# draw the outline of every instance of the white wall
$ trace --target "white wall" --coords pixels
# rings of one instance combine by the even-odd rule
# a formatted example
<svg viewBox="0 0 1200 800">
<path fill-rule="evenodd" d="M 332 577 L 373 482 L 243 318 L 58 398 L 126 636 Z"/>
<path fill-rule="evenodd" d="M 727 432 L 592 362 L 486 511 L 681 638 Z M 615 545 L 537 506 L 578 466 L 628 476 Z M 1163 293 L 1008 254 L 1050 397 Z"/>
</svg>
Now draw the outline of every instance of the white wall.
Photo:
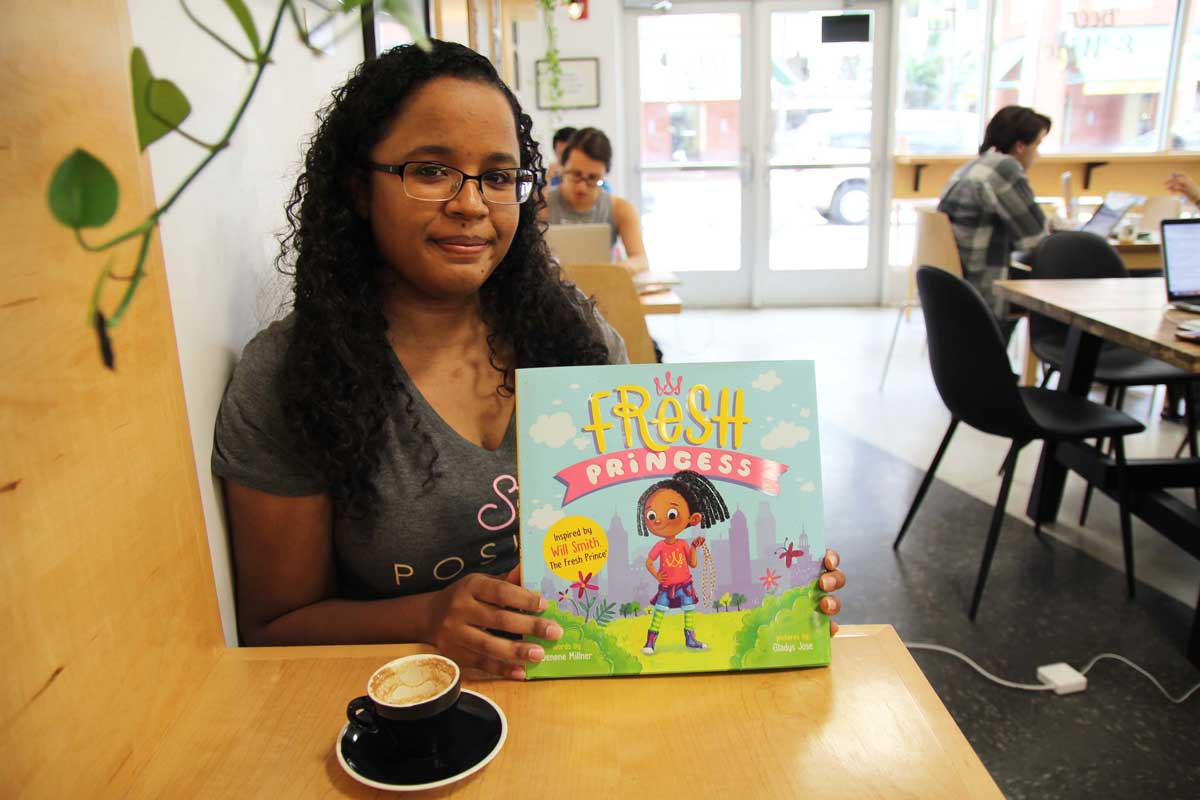
<svg viewBox="0 0 1200 800">
<path fill-rule="evenodd" d="M 594 126 L 605 132 L 613 143 L 614 159 L 611 171 L 618 193 L 625 192 L 637 155 L 628 151 L 623 106 L 623 91 L 630 88 L 623 85 L 622 26 L 623 5 L 617 0 L 598 0 L 589 4 L 589 16 L 587 20 L 572 21 L 561 6 L 555 12 L 560 58 L 594 57 L 599 59 L 600 107 L 595 109 L 564 110 L 556 117 L 552 112 L 538 110 L 536 100 L 536 61 L 545 56 L 546 40 L 540 9 L 531 21 L 518 22 L 517 45 L 519 88 L 513 87 L 524 109 L 534 120 L 534 136 L 542 145 L 547 164 L 552 158 L 551 138 L 555 129 L 565 126 L 581 127 Z"/>
<path fill-rule="evenodd" d="M 229 645 L 237 644 L 228 540 L 219 487 L 210 470 L 214 420 L 232 366 L 250 336 L 279 314 L 287 297 L 287 282 L 274 271 L 273 260 L 278 250 L 275 236 L 285 225 L 283 206 L 297 175 L 304 141 L 315 127 L 315 112 L 363 58 L 357 15 L 338 26 L 348 33 L 337 40 L 331 53 L 318 58 L 302 46 L 288 21 L 281 30 L 272 60 L 231 144 L 190 187 L 162 221 L 161 234 L 192 437 L 224 631 Z M 253 75 L 253 67 L 242 63 L 190 23 L 176 1 L 128 0 L 135 42 L 145 50 L 154 75 L 174 81 L 188 97 L 194 110 L 182 129 L 204 141 L 216 141 L 226 128 Z M 203 149 L 172 134 L 150 147 L 155 196 L 160 204 L 205 155 Z M 190 0 L 189 7 L 204 23 L 242 50 L 249 50 L 240 28 L 222 0 Z M 275 0 L 248 0 L 263 43 L 268 37 Z M 310 22 L 324 15 L 314 4 L 305 4 Z"/>
</svg>

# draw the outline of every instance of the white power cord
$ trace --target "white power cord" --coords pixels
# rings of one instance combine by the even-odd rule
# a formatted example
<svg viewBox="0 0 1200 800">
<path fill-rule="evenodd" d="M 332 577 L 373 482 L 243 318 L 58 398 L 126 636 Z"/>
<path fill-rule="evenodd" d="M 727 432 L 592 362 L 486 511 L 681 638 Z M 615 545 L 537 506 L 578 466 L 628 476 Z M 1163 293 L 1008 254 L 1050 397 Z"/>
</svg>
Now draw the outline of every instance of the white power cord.
<svg viewBox="0 0 1200 800">
<path fill-rule="evenodd" d="M 959 658 L 987 679 L 1002 686 L 1019 690 L 1036 692 L 1056 690 L 1056 686 L 1050 683 L 1034 684 L 1025 684 L 1017 683 L 1000 678 L 987 671 L 966 655 L 954 649 L 936 644 L 922 643 L 904 643 L 911 650 L 924 650 L 945 653 Z M 1169 694 L 1159 681 L 1143 668 L 1126 658 L 1117 654 L 1109 653 L 1102 653 L 1091 659 L 1083 669 L 1079 670 L 1079 674 L 1085 676 L 1100 660 L 1107 659 L 1117 660 L 1131 667 L 1150 680 L 1172 704 L 1181 704 L 1200 689 L 1199 683 L 1177 698 Z"/>
<path fill-rule="evenodd" d="M 1157 679 L 1144 669 L 1126 658 L 1117 654 L 1103 653 L 1094 657 L 1080 672 L 1086 675 L 1099 660 L 1106 659 L 1113 659 L 1122 662 L 1136 670 L 1150 680 L 1172 704 L 1180 704 L 1187 700 L 1191 695 L 1200 690 L 1200 684 L 1194 686 L 1178 698 L 1172 697 Z"/>
<path fill-rule="evenodd" d="M 940 645 L 923 643 L 905 643 L 906 647 L 917 650 L 927 650 L 946 653 L 954 656 L 965 662 L 984 677 L 1000 685 L 1010 688 L 1028 691 L 1043 691 L 1052 690 L 1054 686 L 1047 684 L 1020 684 L 1000 678 L 988 672 L 967 656 L 958 651 Z"/>
</svg>

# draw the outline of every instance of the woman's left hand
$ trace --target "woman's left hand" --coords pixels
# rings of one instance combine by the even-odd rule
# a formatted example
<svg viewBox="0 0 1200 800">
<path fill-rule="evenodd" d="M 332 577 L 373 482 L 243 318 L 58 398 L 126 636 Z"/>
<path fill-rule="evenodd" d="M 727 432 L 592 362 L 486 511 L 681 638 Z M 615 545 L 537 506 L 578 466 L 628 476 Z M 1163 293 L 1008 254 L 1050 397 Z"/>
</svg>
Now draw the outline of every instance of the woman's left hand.
<svg viewBox="0 0 1200 800">
<path fill-rule="evenodd" d="M 846 582 L 844 573 L 839 569 L 840 557 L 837 551 L 827 548 L 823 562 L 823 573 L 819 579 L 818 585 L 821 590 L 827 592 L 833 592 L 844 587 Z M 841 605 L 839 599 L 835 596 L 830 594 L 821 598 L 818 606 L 821 611 L 831 617 L 837 614 L 840 610 Z M 830 620 L 830 635 L 836 634 L 839 627 L 836 621 Z"/>
</svg>

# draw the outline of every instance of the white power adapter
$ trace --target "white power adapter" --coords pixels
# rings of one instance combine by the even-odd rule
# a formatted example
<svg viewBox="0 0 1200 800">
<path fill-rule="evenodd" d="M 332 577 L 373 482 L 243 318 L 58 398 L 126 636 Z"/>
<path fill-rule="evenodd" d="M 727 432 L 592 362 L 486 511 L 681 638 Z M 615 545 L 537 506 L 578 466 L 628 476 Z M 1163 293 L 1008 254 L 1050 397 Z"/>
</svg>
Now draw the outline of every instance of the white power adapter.
<svg viewBox="0 0 1200 800">
<path fill-rule="evenodd" d="M 1053 687 L 1055 694 L 1060 695 L 1082 692 L 1087 688 L 1087 677 L 1067 663 L 1060 662 L 1037 667 L 1037 677 L 1040 682 Z"/>
</svg>

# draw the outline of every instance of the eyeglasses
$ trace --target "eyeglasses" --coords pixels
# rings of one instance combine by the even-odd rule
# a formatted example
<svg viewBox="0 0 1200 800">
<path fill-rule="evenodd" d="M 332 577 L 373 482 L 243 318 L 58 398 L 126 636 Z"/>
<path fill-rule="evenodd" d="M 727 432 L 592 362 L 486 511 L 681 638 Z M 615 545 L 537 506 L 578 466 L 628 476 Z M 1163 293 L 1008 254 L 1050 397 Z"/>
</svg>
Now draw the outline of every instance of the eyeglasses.
<svg viewBox="0 0 1200 800">
<path fill-rule="evenodd" d="M 411 161 L 396 166 L 371 162 L 367 164 L 373 170 L 400 176 L 406 193 L 411 198 L 423 201 L 438 202 L 448 201 L 456 197 L 467 180 L 476 180 L 483 200 L 497 204 L 522 204 L 530 198 L 537 183 L 536 173 L 532 169 L 518 168 L 508 168 L 489 170 L 478 175 L 471 175 L 455 168 L 435 162 Z"/>
<path fill-rule="evenodd" d="M 603 176 L 586 175 L 575 170 L 564 172 L 564 177 L 574 183 L 582 183 L 591 187 L 602 187 L 605 182 Z"/>
</svg>

